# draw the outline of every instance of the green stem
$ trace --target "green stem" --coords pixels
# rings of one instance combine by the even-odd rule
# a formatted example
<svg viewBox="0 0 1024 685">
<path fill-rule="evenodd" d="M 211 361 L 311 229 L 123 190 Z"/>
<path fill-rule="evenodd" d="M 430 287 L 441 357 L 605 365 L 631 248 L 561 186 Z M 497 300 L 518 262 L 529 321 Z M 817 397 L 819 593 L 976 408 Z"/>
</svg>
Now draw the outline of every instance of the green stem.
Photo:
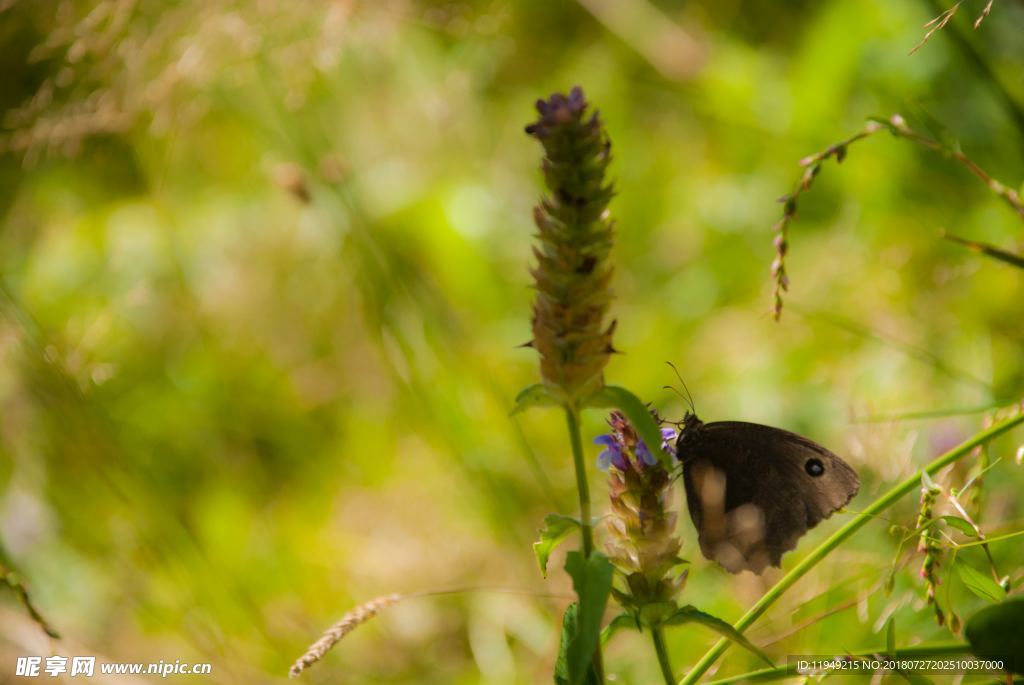
<svg viewBox="0 0 1024 685">
<path fill-rule="evenodd" d="M 674 685 L 675 681 L 671 664 L 665 643 L 663 631 L 661 626 L 651 628 L 651 633 L 653 642 L 663 677 L 666 685 Z"/>
<path fill-rule="evenodd" d="M 735 623 L 734 628 L 741 633 L 748 628 L 793 585 L 844 541 L 900 499 L 920 486 L 920 471 L 916 471 L 873 502 L 813 550 L 767 592 Z M 923 470 L 931 475 L 948 465 L 971 453 L 974 448 L 987 442 L 1017 426 L 1024 423 L 1024 413 L 1005 420 L 978 434 L 928 464 Z M 721 639 L 710 649 L 681 681 L 679 685 L 691 685 L 697 682 L 732 642 Z"/>
<path fill-rule="evenodd" d="M 971 653 L 970 646 L 966 643 L 940 643 L 929 645 L 920 645 L 904 648 L 899 648 L 890 653 L 884 649 L 872 650 L 842 655 L 856 657 L 871 657 L 882 654 L 892 658 L 916 658 L 967 655 Z M 765 682 L 791 678 L 798 675 L 791 664 L 779 667 L 763 669 L 723 679 L 712 681 L 706 685 L 732 685 L 736 683 Z"/>
<path fill-rule="evenodd" d="M 582 550 L 585 557 L 589 558 L 593 549 L 592 521 L 590 497 L 583 452 L 580 428 L 579 410 L 574 406 L 566 406 L 566 415 L 571 442 L 579 501 L 580 515 L 580 524 L 582 536 Z"/>
<path fill-rule="evenodd" d="M 589 486 L 587 479 L 580 428 L 580 418 L 578 408 L 574 405 L 565 405 L 566 417 L 569 431 L 574 463 L 580 510 L 580 525 L 582 541 L 582 550 L 585 558 L 589 558 L 593 551 L 592 519 Z M 598 641 L 592 659 L 593 668 L 601 685 L 605 682 L 600 641 Z"/>
</svg>

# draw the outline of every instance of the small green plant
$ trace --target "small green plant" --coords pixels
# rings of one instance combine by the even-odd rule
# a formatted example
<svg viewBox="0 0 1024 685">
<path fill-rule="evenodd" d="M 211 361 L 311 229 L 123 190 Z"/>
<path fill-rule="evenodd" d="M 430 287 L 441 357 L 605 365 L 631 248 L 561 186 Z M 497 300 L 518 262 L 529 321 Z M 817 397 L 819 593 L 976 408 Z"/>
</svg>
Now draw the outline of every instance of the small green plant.
<svg viewBox="0 0 1024 685">
<path fill-rule="evenodd" d="M 570 552 L 566 565 L 579 599 L 566 610 L 555 681 L 571 685 L 605 682 L 599 637 L 604 610 L 612 589 L 613 566 L 607 557 L 594 549 L 592 511 L 579 414 L 587 407 L 616 407 L 632 418 L 648 444 L 660 445 L 660 434 L 657 424 L 639 399 L 626 389 L 604 384 L 604 369 L 614 349 L 611 338 L 616 324 L 606 321 L 611 298 L 613 224 L 607 206 L 615 191 L 606 176 L 611 146 L 598 112 L 589 110 L 582 90 L 576 87 L 567 95 L 556 93 L 536 103 L 539 118 L 525 129 L 544 146 L 543 173 L 549 194 L 534 208 L 534 219 L 539 233 L 534 252 L 537 263 L 532 272 L 536 294 L 533 309 L 531 346 L 539 352 L 541 382 L 522 391 L 517 399 L 515 412 L 531 406 L 559 406 L 565 415 L 575 473 L 579 505 L 580 552 Z M 541 548 L 550 550 L 552 536 L 564 537 L 566 527 L 548 524 L 542 532 Z M 672 464 L 665 454 L 663 462 Z M 546 568 L 546 553 L 541 563 Z"/>
<path fill-rule="evenodd" d="M 673 450 L 674 429 L 659 426 L 655 415 L 629 390 L 604 384 L 604 369 L 613 349 L 614 322 L 606 321 L 610 301 L 612 222 L 606 206 L 614 191 L 605 176 L 610 159 L 610 145 L 597 112 L 589 113 L 582 91 L 577 87 L 568 95 L 557 94 L 536 103 L 540 118 L 525 129 L 544 146 L 543 172 L 549 193 L 535 209 L 538 237 L 531 347 L 539 351 L 541 382 L 520 392 L 514 412 L 541 406 L 559 407 L 565 413 L 579 499 L 579 519 L 555 513 L 547 517 L 534 550 L 545 575 L 552 549 L 579 529 L 582 549 L 568 553 L 566 567 L 578 596 L 564 614 L 560 649 L 554 676 L 558 685 L 604 683 L 604 668 L 601 645 L 623 627 L 649 632 L 664 682 L 671 685 L 676 681 L 663 633 L 666 627 L 695 621 L 720 633 L 723 639 L 687 672 L 681 683 L 695 683 L 733 641 L 761 656 L 772 667 L 755 675 L 767 679 L 794 675 L 792 667 L 775 667 L 770 658 L 743 636 L 743 632 L 806 574 L 856 532 L 922 484 L 921 509 L 913 532 L 919 539 L 927 597 L 940 624 L 946 619 L 935 597 L 942 546 L 936 537 L 935 500 L 941 492 L 929 476 L 973 453 L 990 441 L 1024 422 L 1024 413 L 1016 410 L 938 458 L 870 503 L 787 572 L 735 625 L 677 601 L 687 577 L 676 525 L 670 488 L 678 469 Z M 881 130 L 949 154 L 981 179 L 1016 211 L 1022 212 L 1017 194 L 993 180 L 963 154 L 910 129 L 900 116 L 871 122 L 861 133 L 803 161 L 806 170 L 796 190 L 784 198 L 785 216 L 777 226 L 774 317 L 781 313 L 782 293 L 788 286 L 784 260 L 788 247 L 787 228 L 795 215 L 798 195 L 809 189 L 824 159 L 844 159 L 848 145 Z M 611 511 L 607 519 L 607 556 L 595 549 L 592 510 L 580 425 L 580 411 L 592 407 L 612 408 L 609 433 L 594 440 L 604 448 L 598 465 L 607 472 Z M 968 654 L 968 643 L 899 647 L 891 622 L 888 653 Z M 968 566 L 959 573 L 966 584 L 980 592 L 992 589 L 986 579 Z M 624 610 L 605 625 L 603 614 L 610 597 Z M 980 537 L 980 531 L 961 508 L 956 520 Z"/>
</svg>

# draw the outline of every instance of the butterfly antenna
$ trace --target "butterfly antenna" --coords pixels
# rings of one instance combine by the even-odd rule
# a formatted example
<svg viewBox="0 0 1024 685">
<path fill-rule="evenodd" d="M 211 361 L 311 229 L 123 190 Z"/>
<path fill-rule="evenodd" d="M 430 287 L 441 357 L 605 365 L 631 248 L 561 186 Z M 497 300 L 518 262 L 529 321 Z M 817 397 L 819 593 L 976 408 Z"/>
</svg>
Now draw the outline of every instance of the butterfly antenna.
<svg viewBox="0 0 1024 685">
<path fill-rule="evenodd" d="M 666 385 L 662 388 L 674 392 L 678 396 L 685 402 L 690 405 L 692 410 L 692 404 L 690 400 L 681 392 L 675 387 L 670 385 Z M 663 419 L 664 422 L 676 425 L 682 425 L 683 421 L 672 421 L 667 419 Z"/>
<path fill-rule="evenodd" d="M 695 404 L 693 400 L 692 395 L 677 368 L 672 362 L 666 360 L 666 363 L 673 371 L 682 385 L 686 393 L 686 397 L 683 397 L 681 393 L 676 392 L 685 400 L 689 403 L 692 413 L 696 414 Z"/>
</svg>

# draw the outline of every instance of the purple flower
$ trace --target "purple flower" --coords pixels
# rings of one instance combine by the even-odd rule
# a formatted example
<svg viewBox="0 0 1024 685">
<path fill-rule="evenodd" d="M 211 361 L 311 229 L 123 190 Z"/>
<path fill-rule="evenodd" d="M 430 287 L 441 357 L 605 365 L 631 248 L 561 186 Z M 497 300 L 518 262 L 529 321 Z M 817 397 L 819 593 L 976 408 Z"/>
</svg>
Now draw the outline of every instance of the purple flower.
<svg viewBox="0 0 1024 685">
<path fill-rule="evenodd" d="M 656 456 L 624 417 L 618 412 L 613 412 L 609 419 L 612 433 L 596 437 L 593 442 L 606 448 L 598 455 L 597 466 L 603 471 L 608 471 L 611 466 L 622 472 L 633 471 L 641 472 L 648 467 L 652 467 L 658 464 L 660 455 Z M 674 443 L 677 437 L 677 429 L 669 427 L 660 428 L 661 438 L 660 448 L 670 456 L 674 454 Z"/>
<path fill-rule="evenodd" d="M 636 445 L 635 453 L 639 461 L 643 464 L 649 466 L 654 466 L 657 462 L 656 458 L 653 456 L 643 440 L 639 440 Z"/>
<path fill-rule="evenodd" d="M 606 448 L 599 455 L 597 461 L 598 468 L 603 471 L 607 471 L 609 467 L 614 465 L 617 469 L 624 471 L 628 468 L 628 461 L 622 450 L 622 445 L 617 441 L 613 435 L 600 435 L 594 439 L 594 444 L 605 445 Z"/>
<path fill-rule="evenodd" d="M 640 463 L 647 466 L 654 466 L 657 462 L 657 458 L 653 456 L 646 444 L 643 440 L 638 440 L 636 445 L 635 454 Z M 672 428 L 661 428 L 661 434 L 662 438 L 661 445 L 661 449 L 669 454 L 673 454 L 673 445 L 676 438 L 676 431 Z"/>
<path fill-rule="evenodd" d="M 661 446 L 662 450 L 670 453 L 670 454 L 674 452 L 673 448 L 677 436 L 676 429 L 669 427 L 662 427 L 661 429 L 662 442 Z"/>
</svg>

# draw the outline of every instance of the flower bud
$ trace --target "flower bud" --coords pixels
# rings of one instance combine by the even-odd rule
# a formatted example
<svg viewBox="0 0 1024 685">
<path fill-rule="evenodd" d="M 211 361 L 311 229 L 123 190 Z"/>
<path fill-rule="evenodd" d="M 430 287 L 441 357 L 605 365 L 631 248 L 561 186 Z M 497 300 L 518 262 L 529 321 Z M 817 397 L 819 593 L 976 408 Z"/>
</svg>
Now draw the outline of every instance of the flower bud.
<svg viewBox="0 0 1024 685">
<path fill-rule="evenodd" d="M 614 188 L 605 181 L 605 172 L 610 160 L 610 143 L 596 111 L 586 116 L 587 104 L 578 86 L 567 96 L 557 93 L 535 105 L 541 117 L 525 129 L 544 146 L 543 170 L 549 194 L 535 207 L 534 220 L 539 231 L 534 251 L 537 263 L 532 272 L 536 292 L 532 320 L 532 346 L 539 352 L 541 377 L 552 394 L 565 403 L 584 399 L 603 387 L 603 372 L 612 351 L 613 322 L 605 322 L 611 299 L 612 267 L 608 259 L 613 242 L 613 223 L 606 209 Z"/>
</svg>

